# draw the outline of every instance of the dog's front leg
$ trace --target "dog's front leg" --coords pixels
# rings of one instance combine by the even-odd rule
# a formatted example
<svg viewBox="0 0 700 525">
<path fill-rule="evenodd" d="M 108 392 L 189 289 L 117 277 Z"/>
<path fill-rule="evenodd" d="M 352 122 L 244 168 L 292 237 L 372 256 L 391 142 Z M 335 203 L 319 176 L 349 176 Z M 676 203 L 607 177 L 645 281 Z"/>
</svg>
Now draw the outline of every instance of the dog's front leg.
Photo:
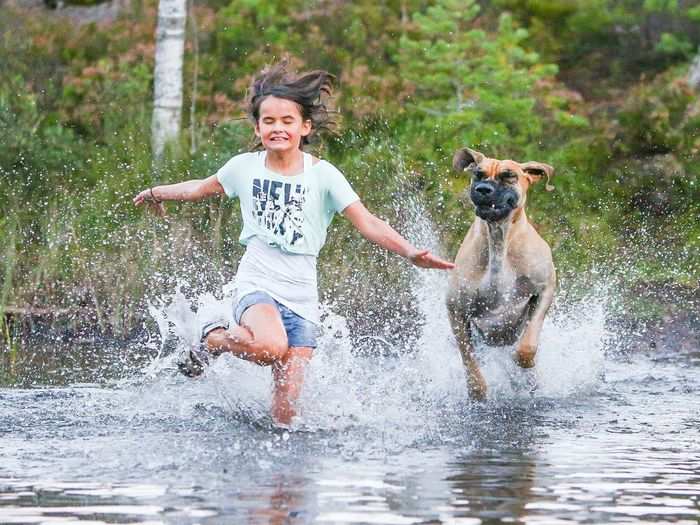
<svg viewBox="0 0 700 525">
<path fill-rule="evenodd" d="M 470 324 L 468 319 L 456 319 L 454 315 L 451 315 L 451 323 L 453 330 L 467 374 L 467 383 L 470 396 L 478 400 L 485 400 L 487 393 L 487 386 L 476 360 L 473 346 L 471 342 L 471 331 Z"/>
<path fill-rule="evenodd" d="M 535 358 L 538 347 L 540 334 L 546 314 L 550 307 L 553 300 L 556 283 L 554 273 L 550 279 L 545 288 L 534 300 L 530 306 L 528 323 L 518 345 L 516 353 L 516 360 L 521 367 L 526 368 L 532 368 L 535 364 Z"/>
<path fill-rule="evenodd" d="M 466 339 L 459 342 L 461 356 L 467 372 L 468 389 L 470 396 L 477 400 L 482 400 L 486 399 L 487 393 L 487 385 L 478 365 L 470 339 L 470 335 L 467 335 Z"/>
</svg>

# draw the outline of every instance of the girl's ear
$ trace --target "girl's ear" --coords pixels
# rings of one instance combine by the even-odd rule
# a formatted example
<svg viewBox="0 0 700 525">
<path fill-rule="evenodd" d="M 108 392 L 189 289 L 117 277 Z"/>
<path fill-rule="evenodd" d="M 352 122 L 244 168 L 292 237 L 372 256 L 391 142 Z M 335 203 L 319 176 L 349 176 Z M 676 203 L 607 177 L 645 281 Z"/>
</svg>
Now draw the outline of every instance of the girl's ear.
<svg viewBox="0 0 700 525">
<path fill-rule="evenodd" d="M 255 134 L 258 138 L 261 138 L 261 135 L 259 126 L 257 122 L 256 122 L 254 126 L 254 130 Z"/>
<path fill-rule="evenodd" d="M 307 136 L 311 133 L 313 127 L 312 123 L 313 122 L 309 119 L 303 121 L 301 135 L 302 136 L 306 137 Z"/>
</svg>

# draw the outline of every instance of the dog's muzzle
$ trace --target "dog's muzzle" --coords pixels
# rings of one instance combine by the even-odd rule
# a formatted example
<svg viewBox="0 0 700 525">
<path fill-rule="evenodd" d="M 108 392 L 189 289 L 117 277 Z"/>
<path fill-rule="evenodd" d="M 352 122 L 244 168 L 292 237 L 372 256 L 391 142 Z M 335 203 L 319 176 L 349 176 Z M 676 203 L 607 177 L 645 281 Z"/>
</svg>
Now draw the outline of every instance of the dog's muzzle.
<svg viewBox="0 0 700 525">
<path fill-rule="evenodd" d="M 519 200 L 519 196 L 515 190 L 509 187 L 502 186 L 492 181 L 480 181 L 472 184 L 470 192 L 470 197 L 476 208 L 476 215 L 482 219 L 491 222 L 497 222 L 502 220 L 508 216 L 517 206 Z"/>
</svg>

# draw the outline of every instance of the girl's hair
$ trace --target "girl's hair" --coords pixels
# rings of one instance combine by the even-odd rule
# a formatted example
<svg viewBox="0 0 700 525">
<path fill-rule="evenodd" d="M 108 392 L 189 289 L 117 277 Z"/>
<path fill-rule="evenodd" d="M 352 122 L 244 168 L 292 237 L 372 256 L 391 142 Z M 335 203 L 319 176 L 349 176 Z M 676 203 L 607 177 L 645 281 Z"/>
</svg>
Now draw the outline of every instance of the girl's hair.
<svg viewBox="0 0 700 525">
<path fill-rule="evenodd" d="M 334 112 L 329 107 L 329 100 L 332 95 L 334 76 L 326 71 L 320 70 L 299 74 L 289 71 L 286 59 L 261 71 L 253 81 L 250 88 L 247 107 L 248 116 L 256 125 L 260 117 L 260 106 L 267 97 L 272 96 L 293 101 L 299 106 L 301 115 L 304 120 L 310 120 L 312 124 L 312 132 L 307 136 L 302 138 L 300 148 L 314 140 L 318 134 L 325 131 L 330 132 L 336 127 L 336 123 L 330 115 Z M 254 149 L 259 149 L 262 143 L 257 139 Z"/>
</svg>

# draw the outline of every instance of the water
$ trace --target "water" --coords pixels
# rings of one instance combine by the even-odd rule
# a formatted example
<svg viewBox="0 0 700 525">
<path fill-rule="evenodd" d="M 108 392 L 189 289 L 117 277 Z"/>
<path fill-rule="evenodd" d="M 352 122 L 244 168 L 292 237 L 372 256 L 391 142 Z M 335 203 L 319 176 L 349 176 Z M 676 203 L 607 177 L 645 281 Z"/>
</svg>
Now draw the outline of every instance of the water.
<svg viewBox="0 0 700 525">
<path fill-rule="evenodd" d="M 126 378 L 105 380 L 96 367 L 97 383 L 81 382 L 68 375 L 53 385 L 0 389 L 0 523 L 306 523 L 542 523 L 574 522 L 699 523 L 700 513 L 700 352 L 678 353 L 669 347 L 650 354 L 616 351 L 621 342 L 605 329 L 604 292 L 597 292 L 577 306 L 558 309 L 546 324 L 535 378 L 513 366 L 508 349 L 485 349 L 480 356 L 491 391 L 491 400 L 482 405 L 468 400 L 459 358 L 439 300 L 444 276 L 428 272 L 418 295 L 428 318 L 420 344 L 409 353 L 353 351 L 342 319 L 329 314 L 320 350 L 311 365 L 303 399 L 305 414 L 296 431 L 288 432 L 273 428 L 267 412 L 270 382 L 268 370 L 225 356 L 201 380 L 185 380 L 172 371 L 172 355 L 132 369 Z M 169 319 L 196 315 L 176 301 L 170 307 Z M 88 362 L 77 377 L 84 381 Z"/>
<path fill-rule="evenodd" d="M 268 414 L 271 384 L 269 370 L 224 355 L 201 378 L 192 381 L 176 375 L 171 347 L 182 348 L 196 340 L 197 315 L 226 306 L 210 296 L 199 297 L 197 314 L 184 297 L 176 295 L 167 306 L 152 307 L 152 313 L 167 341 L 162 349 L 155 341 L 141 346 L 81 348 L 36 347 L 33 353 L 50 360 L 51 375 L 17 372 L 28 379 L 22 387 L 0 389 L 0 523 L 280 523 L 394 524 L 563 523 L 700 523 L 700 350 L 681 352 L 669 347 L 645 354 L 626 347 L 626 339 L 608 328 L 605 321 L 609 292 L 601 288 L 573 305 L 561 299 L 546 322 L 536 368 L 525 372 L 514 365 L 508 348 L 482 349 L 479 356 L 491 392 L 488 403 L 474 403 L 468 397 L 461 363 L 443 306 L 446 276 L 437 272 L 417 272 L 414 290 L 425 324 L 407 329 L 422 331 L 417 345 L 411 348 L 394 348 L 377 336 L 353 342 L 343 319 L 327 310 L 323 338 L 309 369 L 301 401 L 305 414 L 291 432 L 274 428 Z"/>
</svg>

